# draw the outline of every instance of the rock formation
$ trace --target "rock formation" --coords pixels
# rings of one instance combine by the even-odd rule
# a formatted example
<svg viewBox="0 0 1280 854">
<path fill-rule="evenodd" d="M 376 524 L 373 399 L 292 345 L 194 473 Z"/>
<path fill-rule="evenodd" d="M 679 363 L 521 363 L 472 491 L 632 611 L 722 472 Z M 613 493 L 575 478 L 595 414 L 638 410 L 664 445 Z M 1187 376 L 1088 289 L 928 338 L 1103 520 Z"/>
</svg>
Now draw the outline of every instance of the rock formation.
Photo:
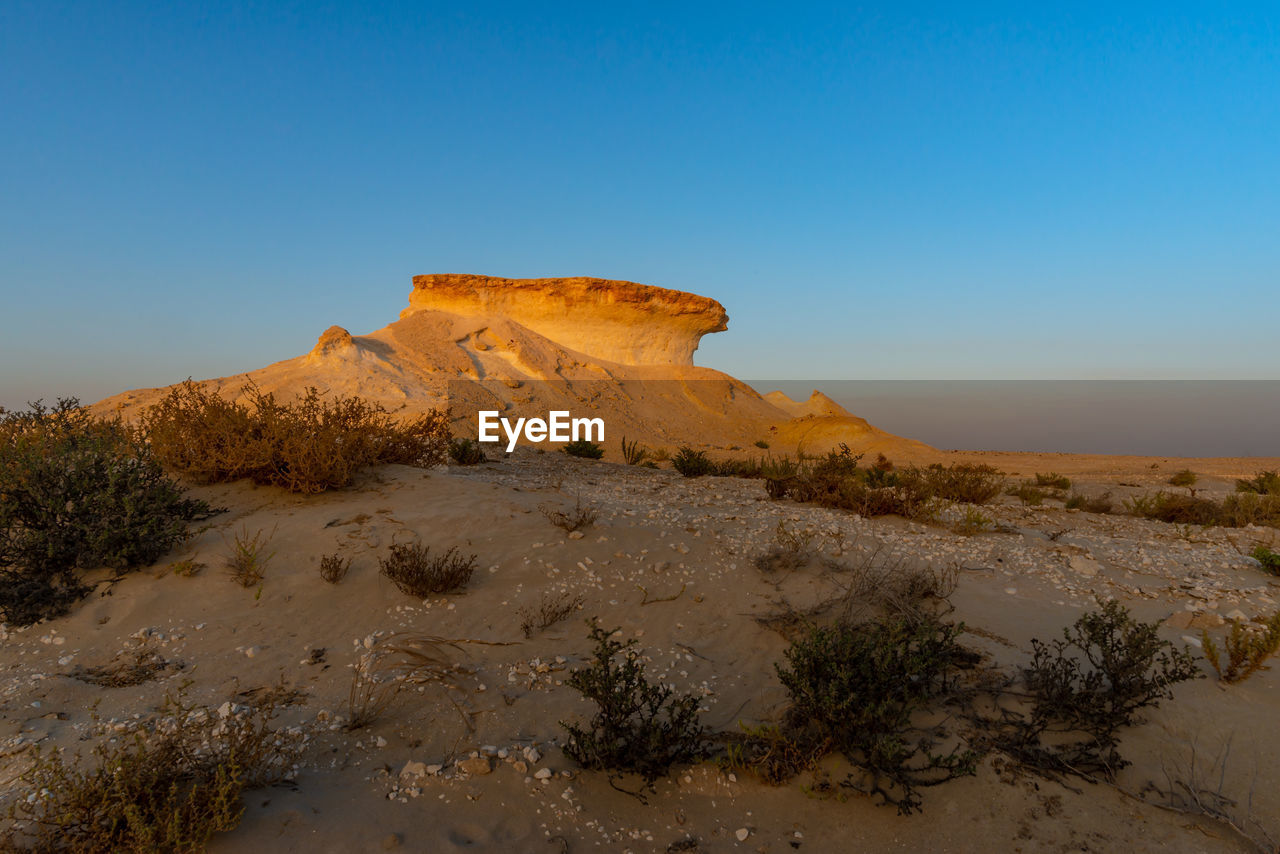
<svg viewBox="0 0 1280 854">
<path fill-rule="evenodd" d="M 692 363 L 701 336 L 728 328 L 724 307 L 709 298 L 645 285 L 588 278 L 510 279 L 468 275 L 415 276 L 409 304 L 398 320 L 368 335 L 353 335 L 338 325 L 325 330 L 310 353 L 241 375 L 204 382 L 233 398 L 250 382 L 285 399 L 314 386 L 326 394 L 357 395 L 381 404 L 394 413 L 410 414 L 448 405 L 455 415 L 455 435 L 474 434 L 478 409 L 497 409 L 505 415 L 543 415 L 554 408 L 605 416 L 611 454 L 622 435 L 655 446 L 748 447 L 764 439 L 779 453 L 817 452 L 844 442 L 860 451 L 928 450 L 925 446 L 879 431 L 817 391 L 805 402 L 795 402 L 776 392 L 766 398 L 733 377 Z M 165 394 L 166 389 L 143 389 L 115 396 L 96 405 L 97 410 L 132 417 Z"/>
<path fill-rule="evenodd" d="M 547 279 L 511 279 L 465 274 L 415 275 L 409 307 L 400 313 L 402 320 L 420 311 L 435 311 L 466 317 L 503 317 L 564 346 L 600 359 L 624 365 L 690 365 L 702 335 L 727 330 L 727 313 L 716 300 L 687 293 L 628 282 L 582 277 Z"/>
</svg>

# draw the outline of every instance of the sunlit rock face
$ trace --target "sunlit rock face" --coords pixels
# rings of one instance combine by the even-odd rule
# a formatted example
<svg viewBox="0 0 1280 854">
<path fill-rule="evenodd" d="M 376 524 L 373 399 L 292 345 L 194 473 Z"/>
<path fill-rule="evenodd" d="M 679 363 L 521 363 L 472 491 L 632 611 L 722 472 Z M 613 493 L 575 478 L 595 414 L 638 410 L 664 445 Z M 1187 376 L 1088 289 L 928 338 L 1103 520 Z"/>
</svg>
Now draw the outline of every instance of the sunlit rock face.
<svg viewBox="0 0 1280 854">
<path fill-rule="evenodd" d="M 401 314 L 401 319 L 428 310 L 470 317 L 499 317 L 511 320 L 565 347 L 604 360 L 626 365 L 693 365 L 692 357 L 703 335 L 726 330 L 728 317 L 723 307 L 715 300 L 689 293 L 627 282 L 584 277 L 537 279 L 514 279 L 464 274 L 415 275 L 409 306 Z"/>
</svg>

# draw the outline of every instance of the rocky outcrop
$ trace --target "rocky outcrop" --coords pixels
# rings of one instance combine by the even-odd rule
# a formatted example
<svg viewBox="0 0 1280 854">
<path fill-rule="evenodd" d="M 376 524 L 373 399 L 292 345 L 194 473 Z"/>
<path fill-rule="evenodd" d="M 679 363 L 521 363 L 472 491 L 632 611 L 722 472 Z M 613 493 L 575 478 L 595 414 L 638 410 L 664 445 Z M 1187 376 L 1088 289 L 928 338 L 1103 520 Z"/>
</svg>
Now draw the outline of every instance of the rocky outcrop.
<svg viewBox="0 0 1280 854">
<path fill-rule="evenodd" d="M 448 407 L 456 435 L 475 435 L 478 410 L 497 410 L 512 416 L 542 416 L 557 409 L 603 416 L 609 425 L 608 454 L 616 455 L 621 436 L 658 448 L 686 444 L 715 449 L 745 448 L 765 440 L 783 454 L 793 449 L 816 453 L 846 443 L 859 452 L 910 451 L 918 444 L 895 438 L 854 417 L 820 392 L 800 403 L 775 393 L 767 399 L 745 384 L 716 370 L 692 364 L 701 335 L 726 329 L 727 317 L 719 303 L 706 297 L 632 283 L 591 278 L 517 279 L 462 275 L 415 276 L 409 304 L 399 319 L 380 329 L 356 337 L 338 325 L 325 330 L 308 353 L 248 373 L 203 381 L 204 387 L 229 397 L 243 396 L 249 387 L 289 400 L 313 387 L 328 395 L 357 396 L 383 406 L 397 417 Z M 100 412 L 132 419 L 164 395 L 166 389 L 141 389 L 97 403 Z"/>
<path fill-rule="evenodd" d="M 568 348 L 599 359 L 625 365 L 693 365 L 692 357 L 703 335 L 726 330 L 728 317 L 723 307 L 715 300 L 688 293 L 628 282 L 582 277 L 541 279 L 514 279 L 462 274 L 415 275 L 409 306 L 401 314 L 402 319 L 426 310 L 470 317 L 501 317 L 518 324 Z"/>
<path fill-rule="evenodd" d="M 320 335 L 316 345 L 312 351 L 312 355 L 321 356 L 336 352 L 344 351 L 354 347 L 353 338 L 347 330 L 337 325 L 333 325 Z"/>
</svg>

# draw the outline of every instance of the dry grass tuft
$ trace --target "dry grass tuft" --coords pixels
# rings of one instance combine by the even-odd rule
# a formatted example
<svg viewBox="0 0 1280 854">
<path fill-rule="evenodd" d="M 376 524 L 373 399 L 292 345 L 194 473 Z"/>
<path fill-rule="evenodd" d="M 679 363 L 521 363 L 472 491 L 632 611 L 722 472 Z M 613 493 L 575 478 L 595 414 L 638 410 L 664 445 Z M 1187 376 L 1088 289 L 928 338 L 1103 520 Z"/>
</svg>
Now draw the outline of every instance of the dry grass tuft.
<svg viewBox="0 0 1280 854">
<path fill-rule="evenodd" d="M 72 678 L 101 687 L 128 687 L 138 685 L 158 678 L 166 669 L 181 670 L 185 665 L 181 662 L 173 662 L 165 659 L 154 650 L 144 649 L 138 649 L 119 652 L 108 664 L 86 667 L 78 667 L 68 674 Z"/>
<path fill-rule="evenodd" d="M 583 505 L 580 494 L 576 500 L 573 508 L 557 508 L 550 505 L 541 505 L 539 509 L 552 524 L 568 533 L 576 532 L 592 525 L 598 519 L 599 509 L 591 505 Z"/>
<path fill-rule="evenodd" d="M 465 640 L 453 640 L 427 635 L 403 633 L 389 636 L 374 643 L 355 664 L 348 700 L 348 718 L 345 729 L 352 731 L 366 727 L 385 715 L 404 689 L 436 685 L 446 689 L 459 687 L 461 676 L 464 672 L 451 653 L 460 651 L 460 644 L 473 642 Z"/>
<path fill-rule="evenodd" d="M 243 588 L 252 588 L 262 583 L 265 573 L 265 568 L 276 552 L 268 552 L 267 548 L 276 531 L 264 538 L 261 529 L 250 537 L 246 528 L 233 538 L 231 553 L 226 560 L 226 567 L 233 580 Z"/>
<path fill-rule="evenodd" d="M 585 603 L 585 597 L 581 594 L 573 594 L 567 591 L 562 591 L 558 593 L 544 592 L 537 608 L 523 608 L 518 612 L 521 619 L 521 630 L 526 638 L 531 638 L 536 632 L 547 628 L 572 616 Z"/>
<path fill-rule="evenodd" d="M 345 578 L 350 568 L 352 562 L 352 558 L 343 558 L 339 553 L 335 553 L 321 557 L 319 572 L 323 580 L 332 584 L 337 584 Z"/>
</svg>

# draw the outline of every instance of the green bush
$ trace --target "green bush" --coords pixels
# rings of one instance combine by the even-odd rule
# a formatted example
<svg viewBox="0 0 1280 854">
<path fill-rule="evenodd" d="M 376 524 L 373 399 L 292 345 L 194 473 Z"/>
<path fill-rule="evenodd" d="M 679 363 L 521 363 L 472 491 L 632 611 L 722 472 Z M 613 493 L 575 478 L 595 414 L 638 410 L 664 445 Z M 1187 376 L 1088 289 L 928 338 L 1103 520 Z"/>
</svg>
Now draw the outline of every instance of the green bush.
<svg viewBox="0 0 1280 854">
<path fill-rule="evenodd" d="M 1063 637 L 1048 644 L 1032 639 L 1033 659 L 1023 674 L 1033 702 L 1030 717 L 1022 726 L 1015 753 L 1034 766 L 1063 772 L 1099 774 L 1109 779 L 1128 764 L 1118 753 L 1118 731 L 1137 722 L 1138 712 L 1172 696 L 1172 685 L 1202 676 L 1191 653 L 1159 638 L 1159 623 L 1138 623 L 1122 605 L 1111 600 L 1096 611 L 1085 613 L 1068 629 L 1063 629 Z M 1051 745 L 1043 743 L 1045 734 L 1054 734 Z"/>
<path fill-rule="evenodd" d="M 316 493 L 348 485 L 359 470 L 369 466 L 391 463 L 429 467 L 444 462 L 449 441 L 447 412 L 434 411 L 406 421 L 397 421 L 381 406 L 356 397 L 324 399 L 314 387 L 293 403 L 283 403 L 251 384 L 242 389 L 246 403 L 227 400 L 189 380 L 172 388 L 162 400 L 142 415 L 142 428 L 158 460 L 171 470 L 200 483 L 224 482 L 247 478 L 259 484 L 279 486 L 293 492 Z"/>
<path fill-rule="evenodd" d="M 920 732 L 913 725 L 913 716 L 944 700 L 956 687 L 956 669 L 972 663 L 972 656 L 954 640 L 963 628 L 926 619 L 895 618 L 856 625 L 840 622 L 830 626 L 815 626 L 784 653 L 788 664 L 775 668 L 790 697 L 789 726 L 796 732 L 813 731 L 843 753 L 850 762 L 865 772 L 863 781 L 849 780 L 849 786 L 877 795 L 906 815 L 922 805 L 917 789 L 974 773 L 976 755 L 957 746 L 945 754 L 933 752 L 938 731 Z"/>
<path fill-rule="evenodd" d="M 586 440 L 577 440 L 568 443 L 562 447 L 563 452 L 573 457 L 589 459 L 599 459 L 603 456 L 604 452 L 603 448 L 597 444 Z"/>
<path fill-rule="evenodd" d="M 1198 476 L 1192 471 L 1187 468 L 1177 472 L 1168 479 L 1169 484 L 1176 487 L 1182 487 L 1190 489 L 1198 482 Z"/>
<path fill-rule="evenodd" d="M 1239 492 L 1280 497 L 1280 472 L 1272 471 L 1261 471 L 1253 479 L 1241 479 L 1236 481 L 1236 491 Z"/>
<path fill-rule="evenodd" d="M 1213 525 L 1219 521 L 1221 507 L 1211 499 L 1161 492 L 1134 497 L 1125 501 L 1125 506 L 1132 515 L 1175 524 Z"/>
<path fill-rule="evenodd" d="M 742 460 L 724 460 L 712 462 L 710 473 L 715 476 L 726 477 L 734 477 L 748 479 L 755 479 L 763 477 L 763 463 L 756 459 L 749 458 Z"/>
<path fill-rule="evenodd" d="M 687 446 L 682 446 L 671 459 L 672 465 L 675 470 L 685 477 L 698 477 L 713 474 L 714 466 L 704 452 L 695 450 Z"/>
<path fill-rule="evenodd" d="M 1038 506 L 1042 505 L 1044 500 L 1047 496 L 1047 492 L 1028 482 L 1023 483 L 1007 490 L 1007 494 L 1018 498 L 1024 506 Z"/>
<path fill-rule="evenodd" d="M 586 769 L 641 774 L 648 789 L 675 764 L 697 761 L 706 756 L 706 730 L 697 720 L 699 703 L 695 696 L 677 694 L 672 688 L 647 681 L 633 640 L 623 642 L 613 639 L 615 632 L 592 626 L 589 637 L 596 644 L 590 665 L 573 671 L 565 682 L 598 707 L 586 727 L 571 723 L 560 722 L 569 736 L 563 752 Z"/>
<path fill-rule="evenodd" d="M 23 625 L 61 614 L 90 590 L 81 582 L 81 571 L 101 567 L 124 571 L 151 564 L 187 537 L 187 523 L 213 513 L 205 502 L 184 498 L 184 490 L 165 473 L 147 446 L 119 421 L 94 418 L 73 399 L 64 399 L 51 409 L 36 403 L 26 412 L 0 412 L 0 612 L 6 622 Z"/>
<path fill-rule="evenodd" d="M 1054 489 L 1065 490 L 1070 489 L 1072 484 L 1071 480 L 1067 477 L 1054 472 L 1045 474 L 1039 473 L 1035 473 L 1035 485 Z"/>
<path fill-rule="evenodd" d="M 1258 545 L 1251 553 L 1251 557 L 1258 561 L 1264 571 L 1272 575 L 1280 576 L 1280 554 L 1263 545 Z"/>
<path fill-rule="evenodd" d="M 455 438 L 450 441 L 448 448 L 448 456 L 454 464 L 466 466 L 476 465 L 488 461 L 482 446 L 478 441 L 465 438 Z"/>
<path fill-rule="evenodd" d="M 1162 491 L 1125 500 L 1125 508 L 1134 516 L 1183 525 L 1216 525 L 1226 527 L 1245 527 L 1251 524 L 1280 527 L 1280 496 L 1240 492 L 1226 496 L 1221 502 L 1202 497 L 1167 493 Z"/>
<path fill-rule="evenodd" d="M 629 442 L 624 435 L 621 441 L 621 445 L 624 462 L 628 465 L 640 465 L 645 461 L 648 456 L 648 450 L 640 446 L 638 440 L 633 440 Z"/>
<path fill-rule="evenodd" d="M 1100 496 L 1090 498 L 1078 492 L 1072 492 L 1065 501 L 1065 508 L 1070 509 L 1079 509 L 1091 513 L 1105 514 L 1110 513 L 1113 508 L 1113 503 L 1111 499 L 1111 493 L 1107 492 Z"/>
</svg>

